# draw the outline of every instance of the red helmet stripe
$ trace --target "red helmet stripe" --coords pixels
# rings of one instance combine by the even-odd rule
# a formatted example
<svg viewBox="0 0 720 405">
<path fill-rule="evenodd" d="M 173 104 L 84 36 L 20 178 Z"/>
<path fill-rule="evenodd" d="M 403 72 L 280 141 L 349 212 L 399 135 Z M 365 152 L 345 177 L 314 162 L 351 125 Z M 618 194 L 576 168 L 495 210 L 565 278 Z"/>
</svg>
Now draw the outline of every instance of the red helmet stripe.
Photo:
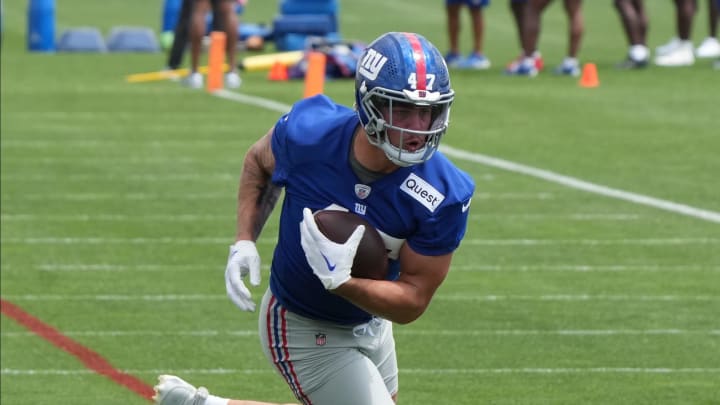
<svg viewBox="0 0 720 405">
<path fill-rule="evenodd" d="M 422 46 L 419 39 L 418 39 L 417 35 L 410 33 L 405 33 L 406 37 L 410 43 L 413 51 L 413 57 L 415 62 L 416 68 L 416 72 L 417 90 L 426 90 L 426 62 L 425 57 Z"/>
</svg>

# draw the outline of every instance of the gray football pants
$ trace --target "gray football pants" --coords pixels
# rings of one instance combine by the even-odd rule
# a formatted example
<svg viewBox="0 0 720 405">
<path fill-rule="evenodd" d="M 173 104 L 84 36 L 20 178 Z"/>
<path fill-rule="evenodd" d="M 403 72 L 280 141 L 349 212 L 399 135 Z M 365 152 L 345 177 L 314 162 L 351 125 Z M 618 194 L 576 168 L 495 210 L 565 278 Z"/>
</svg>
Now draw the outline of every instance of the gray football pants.
<svg viewBox="0 0 720 405">
<path fill-rule="evenodd" d="M 262 300 L 259 317 L 259 334 L 264 354 L 288 384 L 298 400 L 307 405 L 394 405 L 391 396 L 398 391 L 398 368 L 391 322 L 375 317 L 368 323 L 354 326 L 340 325 L 306 318 L 291 312 L 280 305 L 268 288 Z"/>
</svg>

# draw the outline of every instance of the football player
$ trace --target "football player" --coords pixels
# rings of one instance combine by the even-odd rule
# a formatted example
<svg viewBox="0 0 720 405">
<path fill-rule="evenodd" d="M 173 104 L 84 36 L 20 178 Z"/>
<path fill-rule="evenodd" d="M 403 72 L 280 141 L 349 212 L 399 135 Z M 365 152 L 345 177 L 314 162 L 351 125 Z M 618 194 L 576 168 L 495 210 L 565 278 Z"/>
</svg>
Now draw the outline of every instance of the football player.
<svg viewBox="0 0 720 405">
<path fill-rule="evenodd" d="M 423 314 L 448 273 L 453 255 L 464 236 L 475 182 L 456 167 L 437 149 L 448 128 L 450 108 L 455 96 L 443 55 L 423 36 L 413 33 L 390 32 L 382 35 L 370 44 L 360 58 L 355 81 L 355 110 L 339 104 L 321 94 L 298 102 L 276 124 L 247 151 L 239 184 L 236 242 L 231 246 L 225 275 L 228 296 L 241 310 L 254 311 L 256 305 L 244 281 L 247 277 L 252 287 L 260 284 L 260 256 L 254 244 L 284 187 L 279 231 L 271 265 L 270 281 L 259 308 L 259 331 L 263 353 L 302 404 L 391 405 L 398 397 L 399 385 L 393 323 L 408 324 Z M 381 233 L 388 252 L 390 273 L 385 281 L 351 277 L 351 266 L 364 227 L 358 227 L 344 244 L 332 242 L 319 231 L 312 212 L 325 209 L 343 209 L 362 216 Z M 236 405 L 249 403 L 217 397 L 172 376 L 162 376 L 155 401 L 163 405 L 185 404 Z"/>
</svg>

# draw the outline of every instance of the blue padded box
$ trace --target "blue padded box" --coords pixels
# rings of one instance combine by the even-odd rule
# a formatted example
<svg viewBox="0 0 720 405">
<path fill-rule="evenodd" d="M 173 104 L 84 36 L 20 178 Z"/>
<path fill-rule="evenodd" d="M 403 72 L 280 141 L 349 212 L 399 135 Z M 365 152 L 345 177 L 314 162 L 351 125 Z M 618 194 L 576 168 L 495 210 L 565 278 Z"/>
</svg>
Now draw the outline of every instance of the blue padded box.
<svg viewBox="0 0 720 405">
<path fill-rule="evenodd" d="M 338 12 L 338 4 L 337 0 L 284 0 L 280 3 L 279 10 L 280 14 L 288 15 L 295 14 L 329 14 L 336 15 Z"/>
<path fill-rule="evenodd" d="M 78 27 L 65 30 L 62 33 L 57 44 L 57 50 L 65 52 L 107 52 L 107 47 L 105 41 L 99 29 L 92 27 Z"/>
<path fill-rule="evenodd" d="M 331 15 L 323 14 L 298 14 L 296 15 L 281 15 L 276 17 L 273 22 L 273 33 L 276 37 L 282 34 L 290 33 L 312 35 L 323 35 L 329 32 L 336 31 L 333 20 Z"/>
<path fill-rule="evenodd" d="M 144 27 L 113 27 L 108 35 L 107 44 L 109 52 L 157 52 L 161 50 L 155 34 L 150 28 Z"/>
</svg>

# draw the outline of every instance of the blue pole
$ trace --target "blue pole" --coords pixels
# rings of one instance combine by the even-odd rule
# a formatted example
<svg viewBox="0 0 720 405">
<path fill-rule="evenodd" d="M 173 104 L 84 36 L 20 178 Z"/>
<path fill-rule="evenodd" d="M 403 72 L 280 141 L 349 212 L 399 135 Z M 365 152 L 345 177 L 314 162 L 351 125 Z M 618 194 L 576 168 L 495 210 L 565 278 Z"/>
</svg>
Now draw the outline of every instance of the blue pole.
<svg viewBox="0 0 720 405">
<path fill-rule="evenodd" d="M 27 42 L 28 50 L 42 52 L 53 52 L 56 50 L 55 37 L 55 0 L 30 0 L 28 7 L 27 26 Z"/>
</svg>

